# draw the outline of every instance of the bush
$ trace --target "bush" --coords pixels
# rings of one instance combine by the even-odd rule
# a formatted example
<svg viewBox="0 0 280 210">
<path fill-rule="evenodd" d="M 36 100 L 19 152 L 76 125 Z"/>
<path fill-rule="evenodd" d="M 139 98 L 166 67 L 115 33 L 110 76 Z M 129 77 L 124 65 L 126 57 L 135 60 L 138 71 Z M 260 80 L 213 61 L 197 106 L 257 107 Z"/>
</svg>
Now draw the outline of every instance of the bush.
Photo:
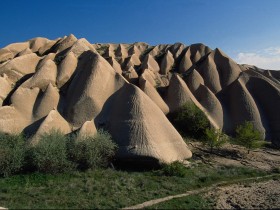
<svg viewBox="0 0 280 210">
<path fill-rule="evenodd" d="M 224 143 L 226 143 L 228 138 L 227 137 L 221 130 L 217 130 L 213 128 L 208 129 L 208 127 L 205 131 L 205 135 L 204 144 L 205 144 L 210 147 L 211 154 L 213 152 L 213 148 L 217 148 L 221 147 Z"/>
<path fill-rule="evenodd" d="M 169 164 L 164 164 L 160 172 L 162 174 L 160 175 L 171 176 L 183 177 L 185 176 L 187 172 L 187 168 L 184 165 L 184 164 L 178 161 L 174 161 L 176 162 L 173 162 Z"/>
<path fill-rule="evenodd" d="M 20 171 L 22 168 L 24 164 L 25 150 L 25 140 L 23 136 L 21 135 L 8 135 L 0 133 L 0 174 L 5 176 L 9 176 Z"/>
<path fill-rule="evenodd" d="M 49 133 L 45 133 L 47 134 L 42 135 L 37 144 L 31 148 L 31 152 L 33 163 L 36 169 L 41 172 L 51 173 L 55 173 L 64 172 L 69 170 L 73 168 L 73 164 L 68 160 L 66 142 L 67 144 L 67 139 L 63 134 L 58 131 L 52 131 Z"/>
<path fill-rule="evenodd" d="M 117 147 L 117 146 L 112 140 L 111 136 L 108 132 L 101 130 L 99 130 L 97 134 L 93 137 L 87 136 L 79 138 L 76 139 L 70 152 L 71 156 L 72 159 L 77 163 L 79 168 L 82 169 L 86 169 L 91 168 L 91 169 L 108 166 L 112 158 L 115 154 Z"/>
<path fill-rule="evenodd" d="M 260 132 L 254 128 L 253 124 L 250 122 L 246 121 L 245 123 L 241 125 L 236 128 L 236 138 L 234 139 L 236 143 L 241 145 L 247 148 L 248 150 L 248 155 L 250 151 L 250 150 L 255 148 L 259 148 L 262 147 L 265 142 L 264 141 Z"/>
<path fill-rule="evenodd" d="M 190 102 L 182 106 L 178 112 L 176 114 L 174 121 L 174 126 L 180 131 L 184 134 L 195 138 L 199 138 L 203 136 L 206 129 L 210 127 L 210 125 L 209 121 L 205 115 L 194 103 Z"/>
</svg>

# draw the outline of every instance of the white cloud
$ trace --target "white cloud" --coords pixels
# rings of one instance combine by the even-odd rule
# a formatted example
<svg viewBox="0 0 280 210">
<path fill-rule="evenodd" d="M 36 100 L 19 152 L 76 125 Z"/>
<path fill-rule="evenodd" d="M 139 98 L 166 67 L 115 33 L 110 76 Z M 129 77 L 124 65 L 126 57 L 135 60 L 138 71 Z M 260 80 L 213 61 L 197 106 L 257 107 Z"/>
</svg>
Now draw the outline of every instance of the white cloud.
<svg viewBox="0 0 280 210">
<path fill-rule="evenodd" d="M 238 53 L 236 58 L 235 59 L 237 63 L 244 64 L 254 65 L 260 68 L 266 69 L 279 70 L 280 70 L 280 47 L 272 47 L 254 52 L 242 52 Z"/>
</svg>

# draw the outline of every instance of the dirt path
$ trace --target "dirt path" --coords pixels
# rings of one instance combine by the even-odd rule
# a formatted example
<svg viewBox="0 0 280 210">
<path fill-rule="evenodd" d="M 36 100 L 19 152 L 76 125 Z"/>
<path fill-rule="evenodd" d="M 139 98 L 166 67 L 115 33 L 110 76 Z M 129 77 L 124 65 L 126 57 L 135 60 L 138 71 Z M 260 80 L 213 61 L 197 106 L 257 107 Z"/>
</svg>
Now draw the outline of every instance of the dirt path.
<svg viewBox="0 0 280 210">
<path fill-rule="evenodd" d="M 220 182 L 211 186 L 194 190 L 188 191 L 185 193 L 166 197 L 147 201 L 143 203 L 128 207 L 122 209 L 141 209 L 160 203 L 176 198 L 186 197 L 186 196 L 203 193 L 210 193 L 206 196 L 215 196 L 215 195 L 208 192 L 215 192 L 218 187 L 220 191 L 224 188 L 226 189 L 230 189 L 230 187 L 234 187 L 237 185 L 232 183 L 237 183 L 251 181 L 256 181 L 261 179 L 265 179 L 277 177 L 280 178 L 280 175 L 278 174 L 273 174 L 275 175 L 271 175 L 256 177 L 252 178 L 240 179 L 229 182 Z M 280 186 L 278 183 L 278 189 L 277 187 L 276 191 L 280 192 Z M 225 209 L 223 207 L 219 207 L 222 205 L 218 205 L 217 208 L 221 208 Z M 279 179 L 278 182 L 280 183 Z M 223 202 L 219 202 L 222 203 L 224 203 Z M 222 197 L 221 200 L 222 201 Z"/>
</svg>

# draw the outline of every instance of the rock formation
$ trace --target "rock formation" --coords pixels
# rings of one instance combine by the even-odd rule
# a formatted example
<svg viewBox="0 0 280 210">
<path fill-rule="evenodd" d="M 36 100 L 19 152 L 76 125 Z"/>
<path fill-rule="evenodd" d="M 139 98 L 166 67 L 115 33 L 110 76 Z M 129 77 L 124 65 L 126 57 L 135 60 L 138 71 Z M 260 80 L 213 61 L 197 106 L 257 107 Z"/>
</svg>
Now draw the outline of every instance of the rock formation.
<svg viewBox="0 0 280 210">
<path fill-rule="evenodd" d="M 73 34 L 54 40 L 49 40 L 45 38 L 35 38 L 25 42 L 12 44 L 0 49 L 0 132 L 11 133 L 27 132 L 35 135 L 31 142 L 36 143 L 38 136 L 53 129 L 58 129 L 67 134 L 75 131 L 80 135 L 94 135 L 99 128 L 107 129 L 119 146 L 118 157 L 136 160 L 154 160 L 162 162 L 169 162 L 191 158 L 191 153 L 179 134 L 168 120 L 165 115 L 177 111 L 185 102 L 192 102 L 204 112 L 214 127 L 222 129 L 228 134 L 232 134 L 237 125 L 246 121 L 251 121 L 267 140 L 280 146 L 280 117 L 278 109 L 280 105 L 280 72 L 270 70 L 263 70 L 253 66 L 237 64 L 219 49 L 212 50 L 203 44 L 186 45 L 179 43 L 164 45 L 150 46 L 145 43 L 121 44 L 90 44 L 85 38 L 77 39 Z"/>
</svg>

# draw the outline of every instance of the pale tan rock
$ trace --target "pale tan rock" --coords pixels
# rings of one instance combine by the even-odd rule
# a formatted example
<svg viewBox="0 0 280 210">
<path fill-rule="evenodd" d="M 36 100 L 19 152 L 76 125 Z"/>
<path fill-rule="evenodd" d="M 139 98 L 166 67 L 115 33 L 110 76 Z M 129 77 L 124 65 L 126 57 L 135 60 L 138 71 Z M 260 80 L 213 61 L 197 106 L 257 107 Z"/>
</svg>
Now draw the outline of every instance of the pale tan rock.
<svg viewBox="0 0 280 210">
<path fill-rule="evenodd" d="M 31 145 L 35 145 L 39 142 L 40 138 L 41 135 L 46 134 L 53 131 L 59 131 L 63 134 L 67 134 L 71 132 L 72 131 L 71 128 L 68 123 L 60 114 L 57 110 L 54 110 L 50 111 L 46 118 L 43 121 L 39 127 L 35 135 L 34 136 L 31 140 Z"/>
<path fill-rule="evenodd" d="M 79 130 L 78 133 L 78 137 L 82 138 L 83 137 L 91 137 L 97 134 L 97 130 L 93 121 L 86 121 Z"/>
<path fill-rule="evenodd" d="M 78 60 L 74 54 L 73 52 L 69 52 L 67 55 L 58 66 L 57 83 L 58 88 L 62 87 L 71 77 L 73 74 L 76 68 L 77 68 Z"/>
<path fill-rule="evenodd" d="M 19 52 L 17 56 L 21 56 L 33 53 L 30 48 L 27 48 L 23 50 L 24 51 Z"/>
<path fill-rule="evenodd" d="M 3 72 L 5 73 L 10 71 L 13 70 L 24 75 L 32 73 L 34 73 L 37 65 L 40 59 L 35 53 L 30 53 L 32 54 L 29 54 L 14 58 L 3 66 L 0 67 L 0 73 Z M 8 76 L 8 73 L 7 74 Z"/>
<path fill-rule="evenodd" d="M 164 56 L 161 62 L 160 71 L 161 74 L 166 75 L 172 68 L 174 64 L 174 60 L 173 55 L 169 52 L 171 51 L 167 51 L 167 52 Z"/>
<path fill-rule="evenodd" d="M 57 43 L 56 43 L 54 47 L 54 51 L 58 53 L 63 51 L 66 50 L 66 49 L 71 47 L 77 40 L 77 38 L 72 34 L 70 34 L 70 35 L 62 39 Z"/>
<path fill-rule="evenodd" d="M 153 48 L 148 54 L 152 56 L 152 57 L 156 57 L 160 55 L 161 53 L 166 51 L 166 49 L 170 46 L 165 44 L 159 44 L 161 45 L 157 45 L 154 47 Z"/>
<path fill-rule="evenodd" d="M 155 80 L 155 75 L 153 71 L 148 69 L 145 69 L 141 75 L 140 78 L 144 78 L 142 79 L 149 81 L 150 84 L 155 87 L 157 84 Z"/>
<path fill-rule="evenodd" d="M 136 54 L 135 54 L 131 56 L 126 59 L 126 66 L 130 66 L 128 67 L 133 66 L 133 67 L 136 66 L 141 65 L 141 62 L 139 58 Z"/>
<path fill-rule="evenodd" d="M 236 128 L 240 125 L 244 123 L 245 121 L 249 121 L 253 123 L 256 129 L 258 129 L 264 136 L 264 128 L 262 124 L 261 116 L 258 108 L 252 96 L 248 90 L 245 85 L 246 82 L 244 77 L 241 77 L 230 85 L 223 94 L 221 98 L 223 104 L 223 108 L 226 114 L 225 117 L 226 122 L 225 127 L 226 132 L 230 133 L 234 133 Z"/>
<path fill-rule="evenodd" d="M 190 57 L 191 55 L 189 47 L 188 49 L 184 54 L 184 55 L 181 60 L 179 68 L 179 72 L 182 73 L 186 72 L 189 68 L 193 65 L 191 60 Z"/>
<path fill-rule="evenodd" d="M 203 56 L 198 52 L 200 51 L 196 51 L 194 56 L 193 57 L 193 63 L 194 63 L 198 62 L 201 58 Z"/>
<path fill-rule="evenodd" d="M 192 157 L 192 154 L 180 135 L 167 119 L 164 114 L 156 104 L 137 87 L 131 84 L 125 84 L 122 88 L 113 95 L 111 99 L 102 112 L 102 116 L 98 123 L 103 124 L 107 127 L 113 138 L 119 147 L 118 154 L 117 153 L 118 158 L 126 160 L 163 162 L 168 163 L 178 160 L 179 161 Z"/>
<path fill-rule="evenodd" d="M 89 51 L 87 56 L 83 58 L 84 62 L 84 66 L 81 66 L 81 70 L 76 74 L 68 89 L 67 98 L 67 107 L 66 111 L 67 119 L 75 126 L 80 126 L 86 121 L 94 119 L 100 112 L 106 100 L 115 92 L 126 82 L 124 78 L 120 75 L 116 73 L 109 63 L 102 57 L 100 55 L 93 52 Z"/>
<path fill-rule="evenodd" d="M 32 121 L 33 117 L 33 109 L 38 95 L 40 90 L 38 89 L 40 88 L 32 88 L 34 89 L 27 88 L 20 86 L 13 94 L 11 97 L 11 102 L 14 107 L 20 113 L 24 116 L 24 118 L 28 120 L 28 121 Z"/>
<path fill-rule="evenodd" d="M 158 87 L 165 86 L 161 78 L 161 76 L 158 72 L 154 72 L 154 71 L 149 69 L 145 69 L 144 71 L 143 69 L 143 72 L 141 76 L 146 80 L 148 80 L 154 87 Z"/>
<path fill-rule="evenodd" d="M 3 48 L 4 49 L 0 49 L 0 63 L 2 63 L 11 59 L 14 57 L 13 53 L 7 49 Z"/>
<path fill-rule="evenodd" d="M 184 44 L 180 43 L 176 43 L 170 47 L 169 50 L 173 55 L 174 59 L 177 59 L 181 54 L 185 48 L 186 46 Z"/>
<path fill-rule="evenodd" d="M 11 85 L 12 85 L 8 80 L 7 76 L 4 74 L 2 78 L 0 75 L 0 98 L 2 98 L 4 100 L 9 93 L 12 89 Z"/>
<path fill-rule="evenodd" d="M 41 48 L 45 46 L 46 44 L 50 42 L 50 40 L 45 38 L 39 37 L 29 40 L 29 42 L 30 48 L 32 52 L 36 52 Z"/>
<path fill-rule="evenodd" d="M 167 91 L 167 95 L 165 99 L 166 104 L 170 107 L 169 108 L 170 112 L 178 111 L 181 107 L 187 103 L 194 103 L 198 108 L 204 112 L 210 123 L 213 127 L 218 129 L 219 125 L 216 123 L 215 119 L 212 118 L 211 113 L 212 112 L 209 113 L 197 100 L 190 90 L 187 85 L 184 81 L 179 75 L 175 74 L 173 74 L 171 80 L 170 79 L 170 84 Z"/>
<path fill-rule="evenodd" d="M 203 78 L 204 80 L 205 85 L 215 94 L 220 91 L 221 91 L 222 87 L 221 85 L 220 78 L 216 65 L 213 58 L 213 53 L 207 56 L 207 57 L 197 68 L 197 70 Z"/>
<path fill-rule="evenodd" d="M 212 51 L 209 47 L 204 45 L 205 44 L 199 43 L 195 44 L 192 44 L 190 47 L 192 60 L 196 60 L 194 59 L 196 55 L 198 59 L 199 56 L 200 57 L 199 59 L 203 57 L 212 52 Z"/>
<path fill-rule="evenodd" d="M 223 108 L 220 102 L 217 98 L 205 85 L 201 84 L 194 94 L 199 103 L 202 105 L 207 112 L 207 113 L 213 120 L 218 127 L 216 128 L 222 129 L 224 124 L 223 115 Z"/>
<path fill-rule="evenodd" d="M 147 50 L 149 47 L 150 46 L 146 43 L 142 42 L 135 42 L 133 45 L 137 47 L 141 53 L 142 55 L 143 53 L 143 52 Z"/>
<path fill-rule="evenodd" d="M 192 102 L 191 95 L 192 95 L 191 92 L 183 80 L 177 74 L 173 74 L 168 88 L 167 95 L 165 101 L 169 107 L 171 113 L 172 112 L 176 111 L 185 104 L 189 102 Z"/>
<path fill-rule="evenodd" d="M 20 52 L 29 47 L 29 42 L 23 42 L 19 43 L 14 43 L 9 45 L 3 48 L 13 53 L 14 56 L 18 54 Z"/>
<path fill-rule="evenodd" d="M 145 80 L 142 76 L 139 80 L 139 86 L 144 93 L 160 108 L 165 115 L 168 114 L 169 110 L 169 108 L 162 98 L 161 97 L 157 91 L 154 87 L 154 86 L 149 83 L 149 81 Z"/>
<path fill-rule="evenodd" d="M 122 69 L 120 65 L 113 57 L 110 57 L 107 59 L 108 61 L 116 72 L 120 74 L 122 74 Z"/>
<path fill-rule="evenodd" d="M 51 40 L 49 41 L 44 45 L 38 49 L 39 56 L 40 55 L 42 56 L 43 55 L 51 49 L 58 41 L 56 40 Z"/>
<path fill-rule="evenodd" d="M 185 80 L 189 88 L 192 92 L 193 93 L 199 88 L 201 84 L 204 85 L 204 80 L 198 72 L 194 69 L 186 78 Z"/>
<path fill-rule="evenodd" d="M 103 54 L 102 55 L 106 58 L 112 57 L 115 58 L 115 54 L 114 51 L 115 49 L 113 45 L 111 44 L 110 44 L 107 46 L 105 45 L 101 47 L 106 48 Z M 99 50 L 100 52 L 100 49 Z"/>
<path fill-rule="evenodd" d="M 136 83 L 138 81 L 138 77 L 139 77 L 137 73 L 133 67 L 131 66 L 128 70 L 123 72 L 123 73 L 124 78 L 128 79 L 126 80 L 132 83 Z"/>
<path fill-rule="evenodd" d="M 58 105 L 60 96 L 57 89 L 50 83 L 47 88 L 37 99 L 33 109 L 33 114 L 34 120 L 38 120 L 41 118 L 47 116 L 50 111 L 55 109 L 56 110 Z"/>
<path fill-rule="evenodd" d="M 130 56 L 135 55 L 139 58 L 139 57 L 141 54 L 141 52 L 137 46 L 138 45 L 133 44 L 129 49 L 128 51 L 128 55 Z"/>
<path fill-rule="evenodd" d="M 96 51 L 88 41 L 84 38 L 77 40 L 71 47 L 68 52 L 68 53 L 71 52 L 78 58 L 82 53 L 86 51 L 91 50 L 95 52 L 96 52 Z"/>
<path fill-rule="evenodd" d="M 22 132 L 22 131 L 28 124 L 29 123 L 24 117 L 15 107 L 11 106 L 2 106 L 4 107 L 0 107 L 0 132 L 10 134 L 18 134 Z"/>
<path fill-rule="evenodd" d="M 128 53 L 126 48 L 125 45 L 121 44 L 119 44 L 119 45 L 115 52 L 115 56 L 118 57 L 119 57 L 124 60 L 127 56 L 128 58 Z"/>
<path fill-rule="evenodd" d="M 55 86 L 57 74 L 57 67 L 55 63 L 51 60 L 50 59 L 43 63 L 43 64 L 35 73 L 35 74 L 21 86 L 31 88 L 37 87 L 41 89 L 45 89 L 49 84 L 50 83 L 54 86 Z"/>
<path fill-rule="evenodd" d="M 159 72 L 160 69 L 158 64 L 154 58 L 149 54 L 147 56 L 146 54 L 144 61 L 142 63 L 141 68 L 144 69 L 149 69 L 154 71 L 155 72 Z"/>
<path fill-rule="evenodd" d="M 219 72 L 220 82 L 222 87 L 225 87 L 229 85 L 238 78 L 241 72 L 241 70 L 239 66 L 231 59 L 226 55 L 221 50 L 217 48 L 214 53 L 214 60 L 216 64 L 218 72 Z"/>
<path fill-rule="evenodd" d="M 280 105 L 280 89 L 272 81 L 259 76 L 258 74 L 254 76 L 250 76 L 247 82 L 245 83 L 247 88 L 257 105 L 263 124 L 262 124 L 266 131 L 266 139 L 270 140 L 274 145 L 280 146 L 280 113 L 278 109 Z"/>
<path fill-rule="evenodd" d="M 24 129 L 32 134 L 36 131 L 39 124 L 52 109 L 58 109 L 69 122 L 74 130 L 80 129 L 88 121 L 94 122 L 99 119 L 100 112 L 114 99 L 114 104 L 118 104 L 115 95 L 119 95 L 123 86 L 130 82 L 139 85 L 144 93 L 139 94 L 134 88 L 123 88 L 136 93 L 135 97 L 123 93 L 125 100 L 135 102 L 135 107 L 139 107 L 138 98 L 145 93 L 154 104 L 165 113 L 176 111 L 186 102 L 191 102 L 204 112 L 213 126 L 217 128 L 222 128 L 229 134 L 233 133 L 236 126 L 247 120 L 253 122 L 254 126 L 261 131 L 266 138 L 276 144 L 280 144 L 280 117 L 277 109 L 280 105 L 280 75 L 279 71 L 263 70 L 251 65 L 238 65 L 219 49 L 212 50 L 203 44 L 197 44 L 186 46 L 180 43 L 151 46 L 145 43 L 123 44 L 97 44 L 91 45 L 86 39 L 78 39 L 72 35 L 52 40 L 42 38 L 35 38 L 26 42 L 12 44 L 0 50 L 0 131 L 9 132 L 20 132 Z M 183 79 L 177 75 L 173 75 L 173 71 L 182 73 Z M 157 157 L 152 153 L 158 149 L 151 149 L 151 157 Z M 125 121 L 126 117 L 118 119 L 121 122 Z M 174 67 L 171 74 L 170 69 L 174 64 Z M 5 99 L 5 107 L 1 106 Z M 121 107 L 113 107 L 117 110 Z M 139 128 L 147 122 L 143 122 Z M 142 140 L 142 134 L 138 134 Z M 166 102 L 162 101 L 162 96 Z"/>
</svg>

